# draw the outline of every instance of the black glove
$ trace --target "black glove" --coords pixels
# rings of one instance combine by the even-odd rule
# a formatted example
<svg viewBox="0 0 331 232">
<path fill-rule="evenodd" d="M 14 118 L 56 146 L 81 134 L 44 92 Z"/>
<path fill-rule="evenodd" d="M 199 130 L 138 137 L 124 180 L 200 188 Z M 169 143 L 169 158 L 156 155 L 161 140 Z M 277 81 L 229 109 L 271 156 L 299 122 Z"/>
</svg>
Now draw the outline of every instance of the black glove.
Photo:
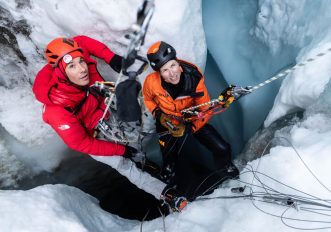
<svg viewBox="0 0 331 232">
<path fill-rule="evenodd" d="M 144 157 L 144 159 L 139 162 L 135 162 L 137 167 L 138 168 L 145 172 L 149 173 L 152 176 L 156 178 L 158 178 L 160 174 L 160 167 L 155 163 Z"/>
<path fill-rule="evenodd" d="M 126 146 L 125 150 L 125 154 L 124 152 L 123 157 L 129 159 L 133 162 L 137 164 L 137 165 L 139 169 L 139 165 L 144 165 L 146 160 L 145 154 L 143 152 L 139 152 L 136 148 L 130 146 Z"/>
<path fill-rule="evenodd" d="M 164 112 L 159 108 L 157 108 L 159 107 L 155 108 L 153 114 L 154 112 L 155 119 L 156 121 L 160 121 L 161 114 Z"/>
<path fill-rule="evenodd" d="M 118 73 L 120 73 L 120 72 L 122 68 L 122 63 L 123 57 L 116 54 L 115 54 L 113 58 L 110 60 L 109 64 L 112 69 Z"/>
<path fill-rule="evenodd" d="M 123 155 L 124 158 L 132 159 L 135 155 L 137 153 L 138 153 L 137 149 L 134 148 L 130 146 L 126 146 L 125 149 L 125 151 Z"/>
<path fill-rule="evenodd" d="M 123 63 L 123 71 L 127 71 L 128 68 L 135 63 L 135 60 L 137 55 L 137 51 L 135 50 L 133 51 L 129 54 L 127 55 L 126 59 L 122 59 L 124 60 Z"/>
</svg>

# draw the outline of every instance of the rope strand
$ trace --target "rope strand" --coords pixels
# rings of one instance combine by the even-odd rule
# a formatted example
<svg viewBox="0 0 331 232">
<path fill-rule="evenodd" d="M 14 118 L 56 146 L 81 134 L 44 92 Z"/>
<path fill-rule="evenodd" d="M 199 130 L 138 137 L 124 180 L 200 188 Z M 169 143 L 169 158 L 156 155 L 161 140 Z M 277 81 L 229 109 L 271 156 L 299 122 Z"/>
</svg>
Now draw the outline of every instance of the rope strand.
<svg viewBox="0 0 331 232">
<path fill-rule="evenodd" d="M 250 88 L 251 92 L 251 93 L 260 88 L 280 78 L 284 77 L 295 70 L 300 67 L 303 67 L 312 62 L 326 55 L 331 52 L 331 48 L 327 48 L 324 52 L 319 53 L 313 57 L 309 58 L 304 61 L 284 70 L 276 75 Z M 181 113 L 183 114 L 185 113 L 193 115 L 197 115 L 197 111 L 196 113 L 195 110 L 201 107 L 209 105 L 213 106 L 214 104 L 218 104 L 222 101 L 219 99 L 213 99 L 213 100 L 182 110 Z"/>
</svg>

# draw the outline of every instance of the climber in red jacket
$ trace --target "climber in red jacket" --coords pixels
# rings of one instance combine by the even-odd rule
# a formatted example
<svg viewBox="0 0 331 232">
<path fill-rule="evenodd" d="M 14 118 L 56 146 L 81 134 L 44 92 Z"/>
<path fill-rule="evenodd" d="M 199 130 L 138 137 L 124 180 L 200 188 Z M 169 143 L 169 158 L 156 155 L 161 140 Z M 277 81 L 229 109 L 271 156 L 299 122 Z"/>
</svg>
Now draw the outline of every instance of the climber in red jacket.
<svg viewBox="0 0 331 232">
<path fill-rule="evenodd" d="M 43 120 L 50 125 L 71 149 L 84 153 L 100 156 L 108 156 L 117 155 L 131 158 L 136 149 L 116 143 L 95 138 L 94 133 L 99 120 L 102 116 L 105 108 L 103 97 L 89 91 L 89 87 L 97 81 L 104 81 L 97 69 L 97 63 L 89 56 L 92 55 L 103 60 L 110 65 L 113 70 L 120 73 L 121 69 L 122 57 L 114 53 L 104 44 L 86 36 L 77 36 L 73 38 L 59 38 L 55 39 L 48 44 L 45 50 L 45 56 L 48 63 L 40 70 L 35 79 L 33 86 L 33 91 L 37 100 L 44 104 L 43 115 Z"/>
</svg>

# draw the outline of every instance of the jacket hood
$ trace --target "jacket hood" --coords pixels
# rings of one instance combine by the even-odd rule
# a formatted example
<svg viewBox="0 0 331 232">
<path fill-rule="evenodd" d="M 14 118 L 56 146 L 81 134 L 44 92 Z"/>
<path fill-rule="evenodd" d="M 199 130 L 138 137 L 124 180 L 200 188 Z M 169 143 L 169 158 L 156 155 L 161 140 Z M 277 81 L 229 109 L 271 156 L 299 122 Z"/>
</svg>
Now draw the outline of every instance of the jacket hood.
<svg viewBox="0 0 331 232">
<path fill-rule="evenodd" d="M 37 75 L 33 87 L 33 91 L 37 100 L 44 104 L 49 105 L 60 105 L 66 108 L 73 109 L 84 99 L 87 93 L 87 87 L 82 87 L 74 85 L 70 82 L 59 68 L 53 68 L 47 64 L 40 71 Z"/>
<path fill-rule="evenodd" d="M 61 105 L 66 108 L 70 108 L 72 109 L 76 106 L 86 97 L 87 91 L 87 87 L 81 87 L 71 83 L 65 75 L 63 68 L 52 68 L 50 64 L 46 64 L 37 74 L 33 85 L 33 91 L 37 100 L 44 104 L 49 105 Z M 99 75 L 96 69 L 96 61 L 91 58 L 87 50 L 83 49 L 83 55 L 85 61 L 88 65 L 90 77 L 90 83 L 89 85 L 93 84 L 96 80 L 101 81 L 103 80 Z"/>
<path fill-rule="evenodd" d="M 40 70 L 36 76 L 35 81 L 34 81 L 32 90 L 35 95 L 36 99 L 42 103 L 47 105 L 52 104 L 48 96 L 49 91 L 51 87 L 52 86 L 56 84 L 53 78 L 52 78 L 54 70 L 53 69 L 49 64 L 47 64 Z"/>
</svg>

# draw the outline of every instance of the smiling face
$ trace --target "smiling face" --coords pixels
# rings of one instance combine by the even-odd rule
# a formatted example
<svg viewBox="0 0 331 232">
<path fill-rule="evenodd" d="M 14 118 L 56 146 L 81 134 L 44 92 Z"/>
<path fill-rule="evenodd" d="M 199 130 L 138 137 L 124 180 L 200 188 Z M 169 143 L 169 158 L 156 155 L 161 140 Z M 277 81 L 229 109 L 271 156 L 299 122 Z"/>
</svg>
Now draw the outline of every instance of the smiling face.
<svg viewBox="0 0 331 232">
<path fill-rule="evenodd" d="M 66 65 L 65 72 L 70 81 L 75 84 L 80 86 L 84 86 L 88 85 L 90 81 L 89 76 L 88 68 L 87 64 L 82 57 L 77 57 L 72 60 Z"/>
<path fill-rule="evenodd" d="M 179 64 L 177 60 L 170 60 L 161 67 L 159 72 L 161 76 L 165 82 L 170 83 L 174 85 L 178 84 L 180 80 L 181 73 L 183 72 L 182 68 Z"/>
</svg>

